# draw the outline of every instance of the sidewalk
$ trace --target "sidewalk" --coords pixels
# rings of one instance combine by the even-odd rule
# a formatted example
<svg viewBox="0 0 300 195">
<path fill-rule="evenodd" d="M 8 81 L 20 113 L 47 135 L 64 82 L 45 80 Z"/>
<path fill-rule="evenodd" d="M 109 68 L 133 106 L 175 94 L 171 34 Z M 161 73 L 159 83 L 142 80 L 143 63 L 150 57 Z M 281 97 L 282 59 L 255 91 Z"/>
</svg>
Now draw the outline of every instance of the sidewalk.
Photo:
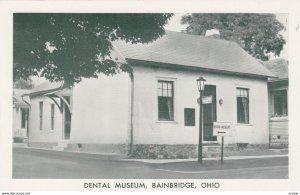
<svg viewBox="0 0 300 195">
<path fill-rule="evenodd" d="M 72 151 L 60 151 L 51 149 L 41 148 L 29 147 L 22 145 L 14 144 L 13 147 L 16 148 L 21 148 L 34 150 L 38 150 L 42 152 L 50 153 L 54 153 L 59 155 L 63 155 L 74 156 L 74 155 L 79 156 L 83 158 L 89 158 L 103 160 L 115 160 L 127 162 L 139 162 L 153 164 L 166 164 L 170 163 L 189 162 L 196 162 L 198 158 L 184 159 L 135 159 L 127 158 L 127 154 L 107 153 L 84 152 Z M 223 160 L 237 160 L 254 159 L 258 159 L 277 158 L 288 157 L 288 149 L 269 149 L 267 150 L 257 151 L 253 150 L 249 150 L 241 151 L 240 153 L 236 153 L 230 156 L 225 156 Z M 202 161 L 220 161 L 221 157 L 204 157 Z"/>
</svg>

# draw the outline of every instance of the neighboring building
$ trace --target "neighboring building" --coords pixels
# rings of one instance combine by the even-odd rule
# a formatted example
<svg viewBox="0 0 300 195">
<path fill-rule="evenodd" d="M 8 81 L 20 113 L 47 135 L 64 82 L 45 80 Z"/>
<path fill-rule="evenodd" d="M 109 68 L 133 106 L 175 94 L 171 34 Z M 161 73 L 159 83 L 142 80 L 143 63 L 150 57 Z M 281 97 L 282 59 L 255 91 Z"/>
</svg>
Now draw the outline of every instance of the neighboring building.
<svg viewBox="0 0 300 195">
<path fill-rule="evenodd" d="M 136 157 L 145 158 L 154 158 L 158 157 L 171 158 L 175 157 L 182 158 L 197 156 L 197 148 L 199 133 L 199 106 L 197 102 L 199 95 L 196 80 L 199 76 L 205 77 L 206 81 L 204 96 L 208 96 L 210 100 L 203 107 L 203 137 L 204 145 L 215 145 L 220 143 L 220 138 L 212 135 L 213 121 L 232 123 L 232 137 L 225 137 L 225 145 L 235 145 L 239 143 L 257 146 L 268 146 L 269 142 L 268 117 L 268 78 L 273 76 L 267 69 L 235 43 L 223 40 L 168 31 L 165 36 L 149 44 L 131 44 L 123 42 L 115 42 L 113 54 L 117 60 L 125 61 L 133 67 L 133 74 L 122 73 L 112 77 L 100 75 L 98 79 L 85 79 L 71 89 L 63 85 L 47 84 L 29 93 L 31 103 L 30 124 L 30 136 L 31 144 L 59 149 L 71 150 L 125 153 L 129 151 Z"/>
<path fill-rule="evenodd" d="M 24 142 L 27 140 L 28 134 L 28 118 L 29 108 L 29 104 L 25 102 L 22 98 L 22 95 L 29 92 L 29 90 L 23 89 L 14 89 L 13 92 L 13 138 L 14 142 Z"/>
<path fill-rule="evenodd" d="M 275 59 L 264 63 L 265 67 L 269 69 L 277 78 L 272 78 L 268 80 L 269 98 L 268 100 L 269 104 L 269 119 L 270 141 L 270 146 L 275 147 L 288 147 L 288 87 L 289 83 L 288 76 L 288 61 L 283 59 Z"/>
<path fill-rule="evenodd" d="M 30 145 L 40 147 L 46 147 L 50 148 L 63 140 L 68 140 L 70 136 L 70 120 L 71 114 L 70 110 L 71 90 L 63 86 L 63 83 L 55 83 L 45 82 L 32 90 L 31 90 L 29 94 L 31 108 L 29 120 L 30 127 L 29 131 L 29 135 Z"/>
</svg>

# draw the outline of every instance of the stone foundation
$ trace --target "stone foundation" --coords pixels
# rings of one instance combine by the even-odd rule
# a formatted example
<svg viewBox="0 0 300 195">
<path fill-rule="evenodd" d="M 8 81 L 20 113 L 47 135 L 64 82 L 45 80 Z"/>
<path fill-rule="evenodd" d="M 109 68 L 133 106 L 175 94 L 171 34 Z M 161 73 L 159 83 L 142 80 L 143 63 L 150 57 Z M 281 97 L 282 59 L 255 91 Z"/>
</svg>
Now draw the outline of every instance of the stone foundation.
<svg viewBox="0 0 300 195">
<path fill-rule="evenodd" d="M 130 158 L 144 159 L 175 159 L 196 158 L 197 156 L 197 145 L 189 144 L 180 145 L 176 145 L 146 144 L 138 144 L 133 146 L 132 153 L 131 152 Z"/>
<path fill-rule="evenodd" d="M 169 145 L 159 144 L 138 144 L 133 146 L 133 150 L 129 157 L 131 158 L 144 159 L 179 159 L 198 158 L 198 145 L 194 144 Z M 268 149 L 268 144 L 250 144 L 240 143 L 238 144 L 225 145 L 223 150 L 224 156 L 239 155 L 239 153 L 247 151 L 253 152 L 254 151 L 262 152 Z M 215 157 L 219 157 L 221 154 L 221 146 L 218 144 L 212 144 L 210 145 L 203 145 L 202 150 L 203 158 Z"/>
</svg>

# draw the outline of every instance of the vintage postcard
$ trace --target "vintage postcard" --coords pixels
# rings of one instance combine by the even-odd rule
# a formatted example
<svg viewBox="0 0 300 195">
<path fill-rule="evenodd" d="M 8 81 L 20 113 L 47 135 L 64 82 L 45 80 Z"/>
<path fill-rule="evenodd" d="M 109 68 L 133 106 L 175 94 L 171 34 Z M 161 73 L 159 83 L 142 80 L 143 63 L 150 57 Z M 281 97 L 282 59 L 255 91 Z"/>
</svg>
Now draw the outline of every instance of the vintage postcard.
<svg viewBox="0 0 300 195">
<path fill-rule="evenodd" d="M 282 2 L 278 0 L 273 2 L 259 1 L 246 1 L 239 3 L 232 1 L 152 1 L 0 1 L 0 39 L 1 45 L 0 98 L 0 193 L 5 194 L 29 194 L 38 191 L 73 191 L 90 192 L 113 191 L 154 191 L 158 192 L 173 191 L 205 192 L 254 191 L 284 192 L 290 195 L 299 194 L 299 149 L 297 121 L 300 91 L 298 87 L 300 19 L 298 11 L 299 3 L 295 1 Z"/>
</svg>

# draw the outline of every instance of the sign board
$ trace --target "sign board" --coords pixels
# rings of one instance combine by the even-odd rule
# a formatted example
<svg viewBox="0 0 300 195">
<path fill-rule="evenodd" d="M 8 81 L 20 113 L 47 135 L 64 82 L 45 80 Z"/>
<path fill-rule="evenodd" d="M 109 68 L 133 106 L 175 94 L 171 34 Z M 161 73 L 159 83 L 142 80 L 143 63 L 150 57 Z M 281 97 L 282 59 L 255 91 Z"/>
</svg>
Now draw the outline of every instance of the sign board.
<svg viewBox="0 0 300 195">
<path fill-rule="evenodd" d="M 213 97 L 211 96 L 203 96 L 202 100 L 202 104 L 211 104 L 212 102 Z"/>
<path fill-rule="evenodd" d="M 231 123 L 225 122 L 214 122 L 213 127 L 213 136 L 224 136 L 228 137 L 232 136 L 231 133 Z"/>
</svg>

